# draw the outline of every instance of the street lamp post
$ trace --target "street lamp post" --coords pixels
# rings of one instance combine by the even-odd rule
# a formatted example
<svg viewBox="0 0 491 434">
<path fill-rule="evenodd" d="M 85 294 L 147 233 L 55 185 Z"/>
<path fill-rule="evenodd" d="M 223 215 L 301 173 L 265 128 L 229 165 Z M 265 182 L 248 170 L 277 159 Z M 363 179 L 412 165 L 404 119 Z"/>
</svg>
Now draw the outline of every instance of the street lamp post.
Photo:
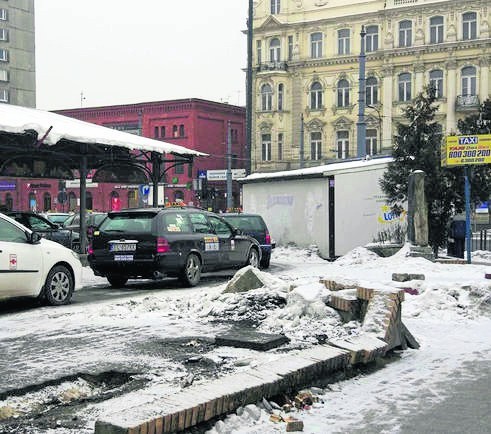
<svg viewBox="0 0 491 434">
<path fill-rule="evenodd" d="M 377 112 L 379 128 L 378 129 L 378 136 L 379 142 L 378 147 L 380 150 L 380 154 L 382 151 L 382 114 L 381 116 L 380 111 L 377 107 L 370 105 L 365 106 L 368 108 L 374 109 Z M 377 153 L 377 149 L 375 149 L 375 153 Z"/>
<path fill-rule="evenodd" d="M 364 115 L 365 109 L 366 88 L 365 67 L 366 58 L 365 53 L 365 39 L 366 33 L 365 28 L 363 25 L 360 32 L 361 42 L 361 46 L 359 60 L 359 85 L 358 108 L 357 135 L 357 156 L 360 158 L 365 156 L 366 152 L 364 152 L 366 145 L 366 124 Z"/>
</svg>

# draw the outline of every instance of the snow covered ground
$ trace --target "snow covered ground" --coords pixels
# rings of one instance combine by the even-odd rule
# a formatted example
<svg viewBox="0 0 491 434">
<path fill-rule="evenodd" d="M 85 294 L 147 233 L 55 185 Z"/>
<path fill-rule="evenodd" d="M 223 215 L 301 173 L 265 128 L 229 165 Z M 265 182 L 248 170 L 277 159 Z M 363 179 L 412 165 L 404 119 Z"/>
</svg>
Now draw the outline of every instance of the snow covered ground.
<svg viewBox="0 0 491 434">
<path fill-rule="evenodd" d="M 446 393 L 443 384 L 468 363 L 491 359 L 491 281 L 483 278 L 491 261 L 490 252 L 477 252 L 474 256 L 482 264 L 458 265 L 433 263 L 421 258 L 407 258 L 405 248 L 393 257 L 381 258 L 363 248 L 358 248 L 333 263 L 318 258 L 314 250 L 278 246 L 273 252 L 271 270 L 262 273 L 267 286 L 247 293 L 237 294 L 222 293 L 227 282 L 190 289 L 175 289 L 157 292 L 153 295 L 134 293 L 123 299 L 73 305 L 54 309 L 42 308 L 0 317 L 0 348 L 3 352 L 1 390 L 28 385 L 32 375 L 48 377 L 67 370 L 66 356 L 79 371 L 97 366 L 130 366 L 144 371 L 150 385 L 120 397 L 86 406 L 76 416 L 86 423 L 84 432 L 91 432 L 95 420 L 107 413 L 178 389 L 189 378 L 185 366 L 167 358 L 165 354 L 142 352 L 139 346 L 132 352 L 131 344 L 137 341 L 186 338 L 190 346 L 197 345 L 195 339 L 209 340 L 218 333 L 245 321 L 263 332 L 284 333 L 291 339 L 287 348 L 303 348 L 318 343 L 323 337 L 334 338 L 358 333 L 359 326 L 355 321 L 343 324 L 335 311 L 324 305 L 329 292 L 318 280 L 327 279 L 369 286 L 386 285 L 411 289 L 403 305 L 403 321 L 421 345 L 420 349 L 401 352 L 399 359 L 387 364 L 383 369 L 334 384 L 319 395 L 324 404 L 317 403 L 309 410 L 293 414 L 305 422 L 305 433 L 357 432 L 361 423 L 376 422 L 380 432 L 396 432 L 405 415 L 416 408 L 426 408 L 444 399 Z M 84 381 L 76 380 L 23 397 L 8 397 L 0 403 L 0 407 L 18 414 L 27 412 L 55 394 L 61 402 L 97 394 Z M 260 352 L 223 347 L 212 347 L 201 355 L 219 366 L 222 372 L 245 370 L 252 366 L 281 357 L 281 351 Z M 285 431 L 285 423 L 270 423 L 267 411 L 249 408 L 246 412 L 229 416 L 214 427 L 209 433 L 269 433 Z M 426 280 L 400 283 L 392 281 L 392 273 L 424 273 Z M 84 285 L 107 286 L 106 280 L 94 276 L 89 269 L 84 268 Z M 67 352 L 57 347 L 60 337 L 70 338 L 72 348 Z M 83 431 L 60 427 L 43 431 L 57 434 Z M 12 372 L 12 366 L 27 362 L 26 369 Z M 37 342 L 41 349 L 30 357 L 32 342 Z M 50 350 L 50 358 L 43 354 L 43 345 Z M 193 381 L 209 381 L 206 375 Z"/>
</svg>

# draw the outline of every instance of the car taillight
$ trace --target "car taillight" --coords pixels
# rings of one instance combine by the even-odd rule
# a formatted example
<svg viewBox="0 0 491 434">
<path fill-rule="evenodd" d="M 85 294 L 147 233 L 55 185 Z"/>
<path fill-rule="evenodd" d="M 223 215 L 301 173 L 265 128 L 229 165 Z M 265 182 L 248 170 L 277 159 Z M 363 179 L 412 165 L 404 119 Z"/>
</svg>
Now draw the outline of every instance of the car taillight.
<svg viewBox="0 0 491 434">
<path fill-rule="evenodd" d="M 265 239 L 265 243 L 267 244 L 271 244 L 271 237 L 269 233 L 267 232 L 266 231 Z"/>
<path fill-rule="evenodd" d="M 167 240 L 163 237 L 157 237 L 157 250 L 156 248 L 157 253 L 165 253 L 171 250 Z"/>
<path fill-rule="evenodd" d="M 91 243 L 89 243 L 87 247 L 87 253 L 90 255 L 94 253 L 94 251 Z"/>
</svg>

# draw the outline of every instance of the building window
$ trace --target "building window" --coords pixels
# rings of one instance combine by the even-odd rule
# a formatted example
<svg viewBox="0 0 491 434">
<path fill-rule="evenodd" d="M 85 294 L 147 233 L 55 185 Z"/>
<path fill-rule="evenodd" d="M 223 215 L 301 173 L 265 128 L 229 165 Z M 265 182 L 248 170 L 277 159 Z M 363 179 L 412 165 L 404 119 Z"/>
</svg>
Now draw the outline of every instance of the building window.
<svg viewBox="0 0 491 434">
<path fill-rule="evenodd" d="M 378 82 L 376 78 L 374 77 L 369 77 L 366 81 L 366 104 L 369 105 L 374 105 L 378 103 Z"/>
<path fill-rule="evenodd" d="M 75 193 L 73 192 L 69 192 L 68 197 L 68 210 L 72 212 L 76 210 L 77 208 L 77 197 Z"/>
<path fill-rule="evenodd" d="M 0 102 L 9 102 L 9 93 L 7 89 L 0 89 Z"/>
<path fill-rule="evenodd" d="M 271 13 L 272 15 L 281 13 L 280 12 L 280 0 L 271 0 Z"/>
<path fill-rule="evenodd" d="M 159 136 L 159 128 L 160 127 L 156 126 L 154 128 L 154 138 L 158 138 Z"/>
<path fill-rule="evenodd" d="M 314 58 L 321 58 L 322 54 L 323 36 L 321 32 L 317 32 L 310 35 L 311 42 L 311 57 Z"/>
<path fill-rule="evenodd" d="M 261 40 L 257 40 L 256 43 L 256 47 L 257 63 L 259 66 L 262 62 L 262 42 Z"/>
<path fill-rule="evenodd" d="M 365 47 L 365 51 L 368 52 L 373 52 L 378 50 L 378 26 L 374 25 L 371 25 L 366 27 Z"/>
<path fill-rule="evenodd" d="M 322 157 L 322 136 L 321 132 L 311 132 L 310 136 L 311 148 L 311 160 L 320 160 Z"/>
<path fill-rule="evenodd" d="M 278 154 L 278 160 L 282 160 L 283 158 L 283 133 L 278 133 L 278 140 L 277 144 Z"/>
<path fill-rule="evenodd" d="M 369 155 L 376 155 L 377 153 L 377 130 L 375 129 L 367 129 L 366 132 L 366 154 Z"/>
<path fill-rule="evenodd" d="M 180 163 L 182 164 L 177 164 L 174 168 L 174 173 L 177 174 L 184 174 L 184 163 Z"/>
<path fill-rule="evenodd" d="M 476 95 L 476 68 L 472 66 L 468 66 L 463 68 L 461 72 L 462 78 L 462 95 L 467 96 Z"/>
<path fill-rule="evenodd" d="M 262 111 L 271 111 L 272 109 L 272 89 L 270 85 L 268 84 L 264 84 L 261 88 L 261 107 Z"/>
<path fill-rule="evenodd" d="M 345 107 L 349 106 L 350 102 L 349 87 L 349 82 L 345 79 L 343 79 L 338 82 L 337 91 L 337 106 L 340 107 Z"/>
<path fill-rule="evenodd" d="M 278 87 L 278 99 L 277 103 L 278 111 L 282 111 L 283 109 L 283 104 L 284 90 L 284 86 L 283 84 L 279 84 Z"/>
<path fill-rule="evenodd" d="M 270 42 L 270 62 L 279 62 L 280 60 L 280 53 L 281 55 L 280 46 L 280 40 L 277 38 L 273 38 Z"/>
<path fill-rule="evenodd" d="M 44 212 L 51 210 L 51 196 L 49 192 L 45 192 L 43 196 L 43 211 L 46 211 Z"/>
<path fill-rule="evenodd" d="M 399 47 L 408 47 L 412 45 L 412 22 L 408 20 L 404 20 L 399 23 Z"/>
<path fill-rule="evenodd" d="M 474 12 L 467 12 L 462 15 L 463 27 L 463 40 L 477 39 L 477 14 Z"/>
<path fill-rule="evenodd" d="M 0 69 L 0 81 L 4 81 L 4 82 L 8 81 L 8 72 L 9 71 Z"/>
<path fill-rule="evenodd" d="M 342 30 L 338 30 L 338 54 L 341 55 L 349 54 L 350 52 L 350 30 L 348 29 L 340 29 Z"/>
<path fill-rule="evenodd" d="M 318 110 L 322 108 L 323 106 L 323 100 L 322 102 L 323 92 L 322 86 L 319 82 L 315 82 L 311 85 L 310 92 L 310 109 L 314 110 Z"/>
<path fill-rule="evenodd" d="M 1 8 L 0 9 L 0 21 L 7 21 L 8 19 L 8 13 L 7 9 Z"/>
<path fill-rule="evenodd" d="M 0 48 L 0 61 L 8 62 L 8 50 Z"/>
<path fill-rule="evenodd" d="M 337 131 L 336 136 L 337 154 L 337 158 L 340 159 L 344 159 L 348 158 L 349 154 L 349 132 L 347 131 Z"/>
<path fill-rule="evenodd" d="M 6 29 L 0 28 L 0 41 L 8 41 L 8 30 Z"/>
<path fill-rule="evenodd" d="M 172 137 L 176 138 L 177 136 L 178 138 L 178 127 L 177 125 L 173 125 L 172 133 Z"/>
<path fill-rule="evenodd" d="M 409 73 L 403 73 L 399 75 L 398 80 L 399 96 L 398 100 L 401 102 L 406 102 L 411 100 L 411 74 Z"/>
<path fill-rule="evenodd" d="M 288 36 L 288 60 L 292 60 L 293 56 L 293 36 Z"/>
<path fill-rule="evenodd" d="M 179 125 L 179 135 L 180 137 L 184 137 L 185 135 L 185 129 L 183 124 Z"/>
<path fill-rule="evenodd" d="M 443 71 L 441 70 L 432 70 L 434 71 L 430 71 L 430 86 L 434 88 L 435 92 L 435 97 L 438 98 L 442 98 L 443 96 Z"/>
<path fill-rule="evenodd" d="M 263 134 L 261 137 L 262 153 L 261 157 L 263 162 L 264 161 L 271 161 L 271 134 Z"/>
<path fill-rule="evenodd" d="M 434 44 L 437 43 L 442 43 L 443 41 L 444 24 L 444 20 L 443 16 L 437 16 L 430 18 L 430 43 Z"/>
<path fill-rule="evenodd" d="M 8 211 L 9 209 L 9 211 L 13 210 L 13 198 L 11 194 L 9 193 L 7 193 L 5 197 L 5 205 Z"/>
<path fill-rule="evenodd" d="M 128 208 L 134 208 L 138 207 L 138 199 L 137 190 L 129 190 L 127 194 L 128 204 Z"/>
<path fill-rule="evenodd" d="M 160 137 L 163 138 L 166 136 L 166 130 L 165 126 L 161 126 L 160 129 Z"/>
</svg>

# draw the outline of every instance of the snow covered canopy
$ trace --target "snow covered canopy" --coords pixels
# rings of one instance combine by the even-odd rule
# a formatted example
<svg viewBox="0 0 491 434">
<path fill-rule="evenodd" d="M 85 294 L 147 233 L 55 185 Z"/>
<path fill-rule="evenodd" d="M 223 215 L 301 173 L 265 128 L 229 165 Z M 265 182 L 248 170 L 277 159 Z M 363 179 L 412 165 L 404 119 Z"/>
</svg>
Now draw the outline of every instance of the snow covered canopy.
<svg viewBox="0 0 491 434">
<path fill-rule="evenodd" d="M 86 158 L 88 170 L 120 166 L 123 170 L 113 170 L 113 177 L 122 182 L 121 176 L 137 175 L 139 164 L 144 171 L 145 164 L 158 162 L 159 168 L 164 162 L 191 163 L 194 156 L 205 156 L 205 154 L 180 146 L 123 132 L 45 111 L 0 103 L 0 176 L 19 177 L 37 177 L 67 179 L 73 179 L 73 171 L 80 168 L 81 156 Z"/>
</svg>

